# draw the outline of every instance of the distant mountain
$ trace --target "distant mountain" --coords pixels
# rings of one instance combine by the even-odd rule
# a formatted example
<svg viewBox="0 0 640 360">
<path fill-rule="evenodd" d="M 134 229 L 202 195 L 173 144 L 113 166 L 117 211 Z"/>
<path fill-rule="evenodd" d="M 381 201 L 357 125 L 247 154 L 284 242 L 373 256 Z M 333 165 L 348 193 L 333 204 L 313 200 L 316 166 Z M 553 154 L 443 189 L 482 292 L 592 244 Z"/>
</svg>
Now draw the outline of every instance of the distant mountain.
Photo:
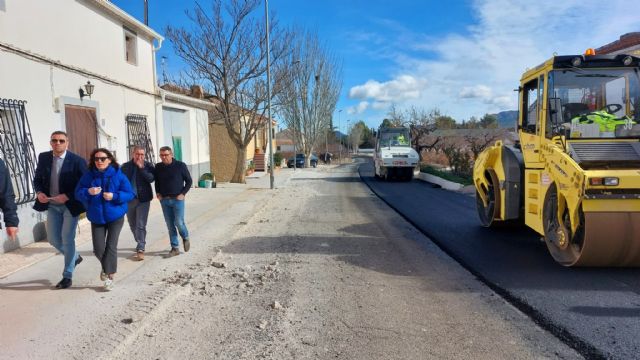
<svg viewBox="0 0 640 360">
<path fill-rule="evenodd" d="M 495 114 L 498 120 L 498 126 L 501 128 L 515 128 L 517 120 L 518 112 L 517 110 L 511 110 L 509 111 L 503 111 L 496 114 Z"/>
</svg>

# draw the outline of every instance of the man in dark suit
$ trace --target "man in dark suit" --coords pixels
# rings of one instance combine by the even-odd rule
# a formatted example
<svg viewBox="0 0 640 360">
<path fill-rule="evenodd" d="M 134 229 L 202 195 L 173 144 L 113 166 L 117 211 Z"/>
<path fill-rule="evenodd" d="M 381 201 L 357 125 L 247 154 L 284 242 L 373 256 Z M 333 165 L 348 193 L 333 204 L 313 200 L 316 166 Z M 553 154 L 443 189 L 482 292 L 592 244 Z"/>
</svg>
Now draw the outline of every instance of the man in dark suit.
<svg viewBox="0 0 640 360">
<path fill-rule="evenodd" d="M 68 144 L 67 134 L 62 131 L 56 131 L 51 134 L 50 141 L 52 151 L 40 153 L 33 183 L 37 194 L 37 198 L 33 208 L 38 211 L 47 211 L 47 222 L 46 227 L 48 242 L 64 255 L 64 262 L 63 279 L 56 285 L 56 289 L 64 289 L 72 286 L 72 275 L 75 268 L 83 259 L 76 251 L 75 242 L 75 237 L 78 220 L 78 216 L 85 211 L 84 207 L 81 202 L 76 200 L 74 194 L 76 185 L 82 176 L 87 170 L 87 164 L 83 158 L 67 150 Z"/>
<path fill-rule="evenodd" d="M 15 197 L 9 172 L 4 162 L 0 158 L 0 208 L 2 211 L 8 237 L 12 240 L 15 240 L 18 232 L 18 228 L 19 220 L 17 214 L 17 207 L 15 203 Z"/>
<path fill-rule="evenodd" d="M 132 153 L 132 159 L 122 165 L 122 171 L 129 180 L 135 195 L 134 199 L 128 203 L 127 219 L 135 240 L 137 244 L 135 258 L 139 261 L 144 260 L 144 256 L 146 241 L 146 228 L 151 199 L 153 201 L 153 192 L 151 184 L 154 180 L 154 166 L 152 163 L 145 161 L 145 149 L 141 146 L 134 146 Z"/>
</svg>

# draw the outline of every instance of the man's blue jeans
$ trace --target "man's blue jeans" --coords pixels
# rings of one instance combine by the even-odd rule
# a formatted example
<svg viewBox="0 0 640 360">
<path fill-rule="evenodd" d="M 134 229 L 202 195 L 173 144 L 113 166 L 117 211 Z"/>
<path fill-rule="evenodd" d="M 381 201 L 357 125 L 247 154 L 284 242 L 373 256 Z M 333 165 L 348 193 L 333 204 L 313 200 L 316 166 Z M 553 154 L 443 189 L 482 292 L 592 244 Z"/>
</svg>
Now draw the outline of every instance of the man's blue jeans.
<svg viewBox="0 0 640 360">
<path fill-rule="evenodd" d="M 160 201 L 165 221 L 169 232 L 171 248 L 179 248 L 178 231 L 183 240 L 189 238 L 189 234 L 184 219 L 184 214 L 185 200 L 178 200 L 174 198 L 164 198 Z"/>
<path fill-rule="evenodd" d="M 71 279 L 75 266 L 75 261 L 79 255 L 76 251 L 75 240 L 78 218 L 71 215 L 71 214 L 65 205 L 50 203 L 48 207 L 46 228 L 48 241 L 55 248 L 64 255 L 64 263 L 63 278 L 67 278 Z"/>
</svg>

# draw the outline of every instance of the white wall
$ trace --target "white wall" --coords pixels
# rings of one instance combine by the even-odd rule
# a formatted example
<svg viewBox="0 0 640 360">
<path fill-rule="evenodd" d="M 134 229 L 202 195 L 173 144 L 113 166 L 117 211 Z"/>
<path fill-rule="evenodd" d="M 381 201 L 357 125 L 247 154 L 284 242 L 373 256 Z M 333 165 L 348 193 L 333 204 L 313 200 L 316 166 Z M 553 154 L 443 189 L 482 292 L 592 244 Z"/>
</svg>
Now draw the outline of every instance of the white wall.
<svg viewBox="0 0 640 360">
<path fill-rule="evenodd" d="M 182 136 L 182 153 L 183 157 L 182 161 L 188 165 L 195 184 L 202 173 L 210 173 L 210 155 L 208 129 L 208 114 L 206 110 L 186 105 L 171 101 L 166 101 L 163 105 L 162 135 L 163 143 L 158 146 L 158 150 L 161 146 L 171 146 L 173 149 L 172 136 Z"/>
<path fill-rule="evenodd" d="M 152 40 L 137 30 L 137 65 L 132 65 L 126 62 L 124 41 L 123 22 L 108 14 L 91 0 L 5 0 L 5 9 L 0 11 L 0 43 L 9 45 L 59 61 L 63 64 L 77 67 L 100 74 L 107 75 L 111 78 L 135 87 L 154 92 L 154 79 L 152 59 Z"/>
</svg>

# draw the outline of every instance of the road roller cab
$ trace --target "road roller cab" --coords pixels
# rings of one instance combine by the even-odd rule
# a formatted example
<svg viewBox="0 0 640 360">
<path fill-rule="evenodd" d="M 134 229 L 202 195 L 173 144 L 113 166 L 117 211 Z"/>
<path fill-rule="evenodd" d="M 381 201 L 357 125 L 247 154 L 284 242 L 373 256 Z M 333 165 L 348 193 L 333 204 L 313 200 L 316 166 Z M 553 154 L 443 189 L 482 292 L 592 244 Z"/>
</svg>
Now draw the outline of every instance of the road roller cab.
<svg viewBox="0 0 640 360">
<path fill-rule="evenodd" d="M 542 235 L 553 258 L 564 266 L 640 266 L 640 59 L 629 55 L 596 55 L 589 52 L 584 55 L 556 56 L 523 74 L 519 91 L 519 113 L 518 122 L 519 144 L 508 146 L 498 142 L 479 155 L 474 166 L 474 179 L 478 212 L 482 225 L 489 227 L 507 221 L 521 221 Z"/>
</svg>

